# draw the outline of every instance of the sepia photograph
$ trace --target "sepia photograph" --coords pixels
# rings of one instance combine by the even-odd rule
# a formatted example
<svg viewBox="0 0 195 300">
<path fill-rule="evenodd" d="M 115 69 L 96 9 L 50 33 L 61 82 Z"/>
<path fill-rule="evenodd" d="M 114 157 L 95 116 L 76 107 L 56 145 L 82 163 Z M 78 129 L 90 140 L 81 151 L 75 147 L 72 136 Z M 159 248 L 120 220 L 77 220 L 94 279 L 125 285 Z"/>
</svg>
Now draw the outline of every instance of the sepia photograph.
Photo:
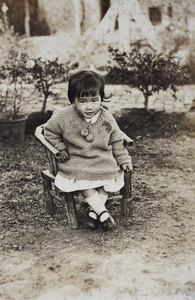
<svg viewBox="0 0 195 300">
<path fill-rule="evenodd" d="M 0 0 L 0 300 L 195 300 L 195 0 Z"/>
</svg>

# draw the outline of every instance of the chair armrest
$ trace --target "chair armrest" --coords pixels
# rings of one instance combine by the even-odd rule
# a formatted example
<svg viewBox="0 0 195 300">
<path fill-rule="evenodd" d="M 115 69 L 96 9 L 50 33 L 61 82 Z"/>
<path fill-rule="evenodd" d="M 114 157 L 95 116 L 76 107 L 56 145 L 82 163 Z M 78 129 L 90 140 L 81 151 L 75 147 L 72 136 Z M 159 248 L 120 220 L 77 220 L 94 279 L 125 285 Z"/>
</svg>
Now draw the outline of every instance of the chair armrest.
<svg viewBox="0 0 195 300">
<path fill-rule="evenodd" d="M 38 141 L 47 149 L 55 156 L 55 158 L 59 159 L 61 156 L 60 152 L 48 142 L 45 138 L 43 134 L 44 126 L 46 124 L 41 124 L 43 125 L 38 126 L 35 131 L 35 136 Z"/>
<path fill-rule="evenodd" d="M 134 141 L 130 138 L 122 131 L 121 131 L 123 136 L 124 142 L 124 146 L 127 147 L 133 147 L 134 145 Z"/>
</svg>

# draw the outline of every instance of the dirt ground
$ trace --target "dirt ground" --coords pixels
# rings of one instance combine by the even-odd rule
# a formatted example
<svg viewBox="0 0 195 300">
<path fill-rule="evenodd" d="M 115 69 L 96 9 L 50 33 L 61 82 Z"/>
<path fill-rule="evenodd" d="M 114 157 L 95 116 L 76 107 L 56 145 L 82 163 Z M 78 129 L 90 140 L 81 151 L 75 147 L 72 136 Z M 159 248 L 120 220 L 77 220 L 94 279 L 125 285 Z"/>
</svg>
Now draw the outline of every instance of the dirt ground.
<svg viewBox="0 0 195 300">
<path fill-rule="evenodd" d="M 150 135 L 139 134 L 134 136 L 135 145 L 131 152 L 134 168 L 132 179 L 133 198 L 130 215 L 120 218 L 120 204 L 116 201 L 108 203 L 108 208 L 118 224 L 113 231 L 103 233 L 101 229 L 93 231 L 86 228 L 83 222 L 87 207 L 81 202 L 77 202 L 80 227 L 76 230 L 69 229 L 64 208 L 58 205 L 55 219 L 46 214 L 40 171 L 45 168 L 47 163 L 44 152 L 33 136 L 28 135 L 23 144 L 15 144 L 11 142 L 0 143 L 1 176 L 0 181 L 0 248 L 1 254 L 0 261 L 0 299 L 5 300 L 78 300 L 98 299 L 107 300 L 150 300 L 154 299 L 163 300 L 190 300 L 195 299 L 195 241 L 194 186 L 195 178 L 194 174 L 195 166 L 195 135 L 192 129 L 163 136 L 156 136 L 152 139 Z M 190 113 L 190 120 L 194 122 L 194 113 Z"/>
</svg>

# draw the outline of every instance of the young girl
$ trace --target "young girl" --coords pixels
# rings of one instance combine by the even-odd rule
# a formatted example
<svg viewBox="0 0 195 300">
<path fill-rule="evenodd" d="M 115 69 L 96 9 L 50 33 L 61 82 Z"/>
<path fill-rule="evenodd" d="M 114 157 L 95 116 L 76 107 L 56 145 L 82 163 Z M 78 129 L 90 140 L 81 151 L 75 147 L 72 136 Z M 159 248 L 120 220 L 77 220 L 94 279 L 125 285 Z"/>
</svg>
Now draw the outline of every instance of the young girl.
<svg viewBox="0 0 195 300">
<path fill-rule="evenodd" d="M 68 107 L 56 109 L 52 116 L 44 128 L 44 134 L 47 140 L 56 148 L 60 151 L 61 157 L 58 162 L 59 171 L 55 180 L 55 185 L 62 191 L 67 192 L 80 191 L 85 200 L 89 205 L 90 209 L 87 215 L 86 223 L 90 228 L 95 229 L 101 224 L 103 230 L 107 230 L 113 227 L 115 223 L 105 206 L 109 192 L 115 192 L 120 190 L 124 184 L 124 171 L 132 171 L 131 159 L 126 149 L 123 144 L 123 136 L 114 118 L 107 110 L 102 107 L 102 102 L 104 98 L 104 82 L 102 77 L 98 74 L 92 71 L 84 70 L 86 71 L 80 71 L 72 75 L 69 80 L 68 93 L 68 97 L 71 103 Z"/>
</svg>

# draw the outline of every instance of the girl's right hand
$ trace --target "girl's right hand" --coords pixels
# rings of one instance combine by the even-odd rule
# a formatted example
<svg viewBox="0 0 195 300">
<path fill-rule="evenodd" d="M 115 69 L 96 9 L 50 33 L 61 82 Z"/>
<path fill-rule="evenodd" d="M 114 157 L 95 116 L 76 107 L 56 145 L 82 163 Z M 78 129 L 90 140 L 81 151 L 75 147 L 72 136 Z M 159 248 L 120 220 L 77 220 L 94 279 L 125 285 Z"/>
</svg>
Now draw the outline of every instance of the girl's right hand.
<svg viewBox="0 0 195 300">
<path fill-rule="evenodd" d="M 131 173 L 131 175 L 133 171 L 133 167 L 131 163 L 126 163 L 128 164 L 124 164 L 123 163 L 122 168 L 125 173 Z"/>
<path fill-rule="evenodd" d="M 69 155 L 67 151 L 68 150 L 62 150 L 61 152 L 60 150 L 61 157 L 57 160 L 60 162 L 66 162 L 64 161 L 69 160 Z"/>
</svg>

